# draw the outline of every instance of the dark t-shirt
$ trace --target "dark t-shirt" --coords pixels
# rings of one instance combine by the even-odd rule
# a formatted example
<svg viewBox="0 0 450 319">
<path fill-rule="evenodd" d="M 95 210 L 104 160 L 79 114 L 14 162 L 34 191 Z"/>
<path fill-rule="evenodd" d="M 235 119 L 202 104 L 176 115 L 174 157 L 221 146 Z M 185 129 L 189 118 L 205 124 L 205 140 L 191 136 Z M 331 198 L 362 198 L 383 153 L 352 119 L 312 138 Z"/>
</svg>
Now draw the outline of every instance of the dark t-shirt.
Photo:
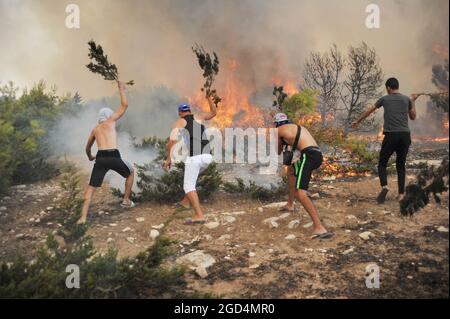
<svg viewBox="0 0 450 319">
<path fill-rule="evenodd" d="M 382 107 L 384 108 L 384 132 L 410 132 L 408 121 L 409 111 L 412 107 L 412 103 L 409 97 L 405 95 L 398 93 L 389 94 L 382 97 L 375 103 L 375 107 L 379 108 Z"/>
</svg>

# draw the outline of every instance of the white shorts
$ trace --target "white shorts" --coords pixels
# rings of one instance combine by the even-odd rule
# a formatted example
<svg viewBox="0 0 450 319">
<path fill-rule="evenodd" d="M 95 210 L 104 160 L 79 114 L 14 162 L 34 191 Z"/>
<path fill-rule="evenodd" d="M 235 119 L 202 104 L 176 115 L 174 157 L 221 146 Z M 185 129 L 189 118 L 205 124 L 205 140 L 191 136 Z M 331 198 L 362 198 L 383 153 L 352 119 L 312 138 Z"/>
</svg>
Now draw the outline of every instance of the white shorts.
<svg viewBox="0 0 450 319">
<path fill-rule="evenodd" d="M 183 188 L 186 194 L 196 190 L 196 184 L 198 176 L 201 170 L 207 167 L 212 161 L 212 154 L 202 154 L 186 158 L 185 162 L 184 181 Z"/>
</svg>

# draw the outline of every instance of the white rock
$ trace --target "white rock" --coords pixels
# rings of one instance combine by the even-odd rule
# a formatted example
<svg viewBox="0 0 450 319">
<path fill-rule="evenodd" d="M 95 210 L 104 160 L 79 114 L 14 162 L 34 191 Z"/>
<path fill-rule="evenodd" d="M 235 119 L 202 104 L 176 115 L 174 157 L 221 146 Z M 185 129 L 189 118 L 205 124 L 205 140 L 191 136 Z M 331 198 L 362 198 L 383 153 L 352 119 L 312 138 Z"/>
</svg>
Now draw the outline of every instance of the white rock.
<svg viewBox="0 0 450 319">
<path fill-rule="evenodd" d="M 114 239 L 110 237 L 108 238 L 107 238 L 106 242 L 109 243 L 113 242 L 114 240 Z"/>
<path fill-rule="evenodd" d="M 232 212 L 229 214 L 237 216 L 238 215 L 242 215 L 246 214 L 246 211 L 235 211 L 237 212 Z"/>
<path fill-rule="evenodd" d="M 52 206 L 50 206 L 45 209 L 48 211 L 50 211 L 54 209 Z"/>
<path fill-rule="evenodd" d="M 35 218 L 31 218 L 30 217 L 29 222 L 34 222 L 35 220 Z"/>
<path fill-rule="evenodd" d="M 218 227 L 219 227 L 220 223 L 218 222 L 208 222 L 210 223 L 206 223 L 204 226 L 209 229 L 214 229 Z"/>
<path fill-rule="evenodd" d="M 5 211 L 8 209 L 4 206 L 1 206 L 0 209 L 0 211 Z"/>
<path fill-rule="evenodd" d="M 273 221 L 278 221 L 279 218 L 277 217 L 272 217 L 268 218 L 264 220 L 263 219 L 263 223 L 267 224 L 271 224 L 269 223 Z"/>
<path fill-rule="evenodd" d="M 22 233 L 17 234 L 16 237 L 15 235 L 16 239 L 21 239 L 25 237 L 26 236 Z"/>
<path fill-rule="evenodd" d="M 181 264 L 183 264 L 187 266 L 194 267 L 194 269 L 200 268 L 204 268 L 205 270 L 209 267 L 216 263 L 214 257 L 209 254 L 203 252 L 205 251 L 202 250 L 197 250 L 193 252 L 180 257 L 176 259 L 176 263 Z"/>
<path fill-rule="evenodd" d="M 258 209 L 258 212 L 262 213 L 264 211 L 263 207 L 258 207 L 257 211 Z"/>
<path fill-rule="evenodd" d="M 158 230 L 154 229 L 153 228 L 150 232 L 150 236 L 152 240 L 155 240 L 160 234 Z"/>
<path fill-rule="evenodd" d="M 373 212 L 369 211 L 366 213 L 369 215 L 373 215 Z"/>
<path fill-rule="evenodd" d="M 122 228 L 122 232 L 127 232 L 131 231 L 131 228 L 129 227 L 127 227 L 123 229 Z"/>
<path fill-rule="evenodd" d="M 354 248 L 352 247 L 342 252 L 343 255 L 346 255 L 350 253 L 354 252 Z"/>
<path fill-rule="evenodd" d="M 248 256 L 251 257 L 255 257 L 256 255 L 257 254 L 253 252 L 249 252 Z"/>
<path fill-rule="evenodd" d="M 231 235 L 227 234 L 221 236 L 216 240 L 220 241 L 224 241 L 230 239 L 231 239 Z"/>
<path fill-rule="evenodd" d="M 353 215 L 348 215 L 347 214 L 346 219 L 351 219 L 349 220 L 356 219 L 357 219 L 357 217 Z"/>
<path fill-rule="evenodd" d="M 313 226 L 313 223 L 311 222 L 309 223 L 308 223 L 304 225 L 303 224 L 303 228 L 309 228 Z"/>
<path fill-rule="evenodd" d="M 208 274 L 208 273 L 205 267 L 200 267 L 202 266 L 195 268 L 195 271 L 199 277 L 204 278 L 202 279 L 207 278 Z"/>
<path fill-rule="evenodd" d="M 118 225 L 115 223 L 110 223 L 109 226 L 111 227 L 115 227 Z"/>
<path fill-rule="evenodd" d="M 276 221 L 272 220 L 269 224 L 270 228 L 278 228 L 279 226 L 279 225 Z"/>
<path fill-rule="evenodd" d="M 278 220 L 289 218 L 288 217 L 292 214 L 288 213 L 285 213 L 281 214 L 279 217 L 278 215 Z"/>
<path fill-rule="evenodd" d="M 256 269 L 260 267 L 260 264 L 252 264 L 254 265 L 250 265 L 249 268 L 250 269 Z"/>
<path fill-rule="evenodd" d="M 294 229 L 297 228 L 300 224 L 300 220 L 293 220 L 288 224 L 288 228 L 290 229 Z"/>
<path fill-rule="evenodd" d="M 262 206 L 264 208 L 272 209 L 273 208 L 280 208 L 284 207 L 287 203 L 288 202 L 276 202 L 278 203 L 273 203 Z"/>
<path fill-rule="evenodd" d="M 364 240 L 368 240 L 376 236 L 372 233 L 373 232 L 367 231 L 362 233 L 361 234 L 360 232 L 359 237 Z"/>
<path fill-rule="evenodd" d="M 320 194 L 319 193 L 315 193 L 310 196 L 311 198 L 320 199 Z"/>
<path fill-rule="evenodd" d="M 296 236 L 292 234 L 290 234 L 284 238 L 287 240 L 292 240 L 296 239 Z"/>
<path fill-rule="evenodd" d="M 449 229 L 443 226 L 439 226 L 437 229 L 438 232 L 443 232 L 448 233 L 449 231 Z"/>
<path fill-rule="evenodd" d="M 145 218 L 143 217 L 137 217 L 136 220 L 136 222 L 140 223 L 145 221 Z"/>
<path fill-rule="evenodd" d="M 224 221 L 228 224 L 234 223 L 236 220 L 236 218 L 232 216 L 225 216 L 224 219 Z"/>
<path fill-rule="evenodd" d="M 134 243 L 135 239 L 134 237 L 127 237 L 126 240 L 131 243 Z"/>
<path fill-rule="evenodd" d="M 163 228 L 165 226 L 163 222 L 162 224 L 152 226 L 153 229 L 158 229 L 158 230 Z"/>
</svg>

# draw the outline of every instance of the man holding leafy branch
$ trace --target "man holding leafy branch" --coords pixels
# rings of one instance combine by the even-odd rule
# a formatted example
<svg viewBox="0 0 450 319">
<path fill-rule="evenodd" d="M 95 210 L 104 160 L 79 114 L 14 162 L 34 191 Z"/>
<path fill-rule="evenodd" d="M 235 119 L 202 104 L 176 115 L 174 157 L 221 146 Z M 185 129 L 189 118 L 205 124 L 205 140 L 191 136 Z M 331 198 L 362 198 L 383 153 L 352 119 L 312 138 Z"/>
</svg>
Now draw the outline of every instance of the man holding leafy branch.
<svg viewBox="0 0 450 319">
<path fill-rule="evenodd" d="M 128 102 L 125 93 L 125 86 L 122 82 L 117 81 L 121 102 L 120 106 L 115 112 L 109 108 L 103 108 L 99 111 L 98 118 L 98 125 L 92 131 L 88 139 L 86 147 L 86 154 L 90 161 L 95 161 L 89 184 L 85 191 L 84 200 L 81 217 L 78 221 L 79 224 L 85 224 L 88 211 L 93 194 L 96 188 L 101 186 L 105 175 L 109 170 L 113 170 L 125 178 L 125 190 L 123 199 L 121 206 L 125 208 L 129 208 L 134 207 L 134 203 L 130 199 L 131 190 L 134 178 L 134 171 L 131 164 L 121 158 L 119 150 L 117 148 L 117 142 L 116 123 L 124 114 L 128 107 Z M 98 151 L 96 156 L 92 156 L 91 149 L 95 141 L 97 144 Z"/>
<path fill-rule="evenodd" d="M 191 107 L 187 104 L 180 104 L 178 107 L 178 114 L 180 118 L 173 124 L 172 130 L 168 144 L 168 157 L 163 165 L 166 170 L 170 169 L 172 162 L 172 151 L 173 147 L 178 141 L 180 137 L 189 151 L 189 156 L 185 159 L 185 164 L 183 188 L 186 195 L 175 207 L 179 210 L 186 210 L 193 208 L 195 212 L 194 218 L 186 220 L 185 225 L 191 225 L 204 224 L 205 220 L 196 189 L 196 184 L 198 176 L 201 170 L 206 168 L 212 161 L 212 156 L 210 152 L 209 142 L 204 134 L 205 128 L 201 121 L 210 120 L 216 116 L 216 105 L 212 100 L 211 96 L 207 96 L 210 111 L 194 115 L 191 111 Z"/>
</svg>

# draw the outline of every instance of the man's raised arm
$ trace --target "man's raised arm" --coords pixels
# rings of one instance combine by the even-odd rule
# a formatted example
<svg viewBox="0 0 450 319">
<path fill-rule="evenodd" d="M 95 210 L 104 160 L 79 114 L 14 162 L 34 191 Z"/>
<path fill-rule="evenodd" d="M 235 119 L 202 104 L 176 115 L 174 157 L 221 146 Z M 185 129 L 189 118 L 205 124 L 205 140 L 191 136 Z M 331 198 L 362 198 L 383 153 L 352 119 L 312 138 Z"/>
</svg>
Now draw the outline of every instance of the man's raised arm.
<svg viewBox="0 0 450 319">
<path fill-rule="evenodd" d="M 203 112 L 195 116 L 196 119 L 201 120 L 209 120 L 215 117 L 217 113 L 217 107 L 213 101 L 212 101 L 211 97 L 207 97 L 208 102 L 210 110 L 210 112 Z"/>
<path fill-rule="evenodd" d="M 121 118 L 124 114 L 128 107 L 128 102 L 125 93 L 125 86 L 123 82 L 117 81 L 118 85 L 119 92 L 120 96 L 121 104 L 119 108 L 117 110 L 111 117 L 112 120 L 116 121 Z"/>
</svg>

